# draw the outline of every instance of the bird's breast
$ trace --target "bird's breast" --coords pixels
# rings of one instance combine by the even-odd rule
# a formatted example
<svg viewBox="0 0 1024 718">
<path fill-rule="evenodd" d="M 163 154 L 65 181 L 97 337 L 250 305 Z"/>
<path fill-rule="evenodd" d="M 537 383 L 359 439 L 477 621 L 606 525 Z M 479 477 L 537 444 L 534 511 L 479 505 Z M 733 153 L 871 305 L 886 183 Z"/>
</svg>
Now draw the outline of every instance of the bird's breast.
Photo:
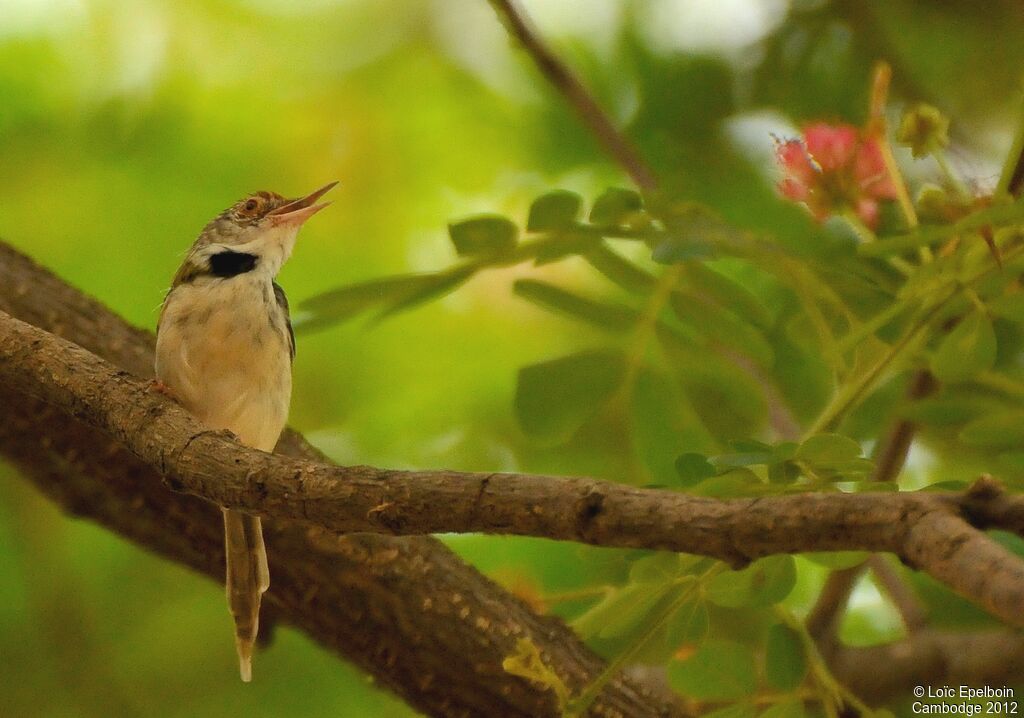
<svg viewBox="0 0 1024 718">
<path fill-rule="evenodd" d="M 268 280 L 235 277 L 227 280 L 209 279 L 176 287 L 167 297 L 158 330 L 156 371 L 159 378 L 170 387 L 184 405 L 212 429 L 225 428 L 238 435 L 243 443 L 268 451 L 272 450 L 286 422 L 291 392 L 291 361 L 285 319 Z"/>
</svg>

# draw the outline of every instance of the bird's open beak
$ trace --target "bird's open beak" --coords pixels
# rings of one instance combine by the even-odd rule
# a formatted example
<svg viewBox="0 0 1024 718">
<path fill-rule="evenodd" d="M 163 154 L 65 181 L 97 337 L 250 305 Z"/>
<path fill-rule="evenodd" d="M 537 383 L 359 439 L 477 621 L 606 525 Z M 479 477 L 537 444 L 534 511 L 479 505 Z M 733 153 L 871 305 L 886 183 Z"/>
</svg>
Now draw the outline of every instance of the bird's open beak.
<svg viewBox="0 0 1024 718">
<path fill-rule="evenodd" d="M 312 215 L 329 205 L 330 202 L 316 204 L 317 200 L 339 183 L 335 181 L 326 185 L 304 197 L 292 201 L 268 213 L 267 218 L 272 225 L 289 225 L 300 226 Z"/>
</svg>

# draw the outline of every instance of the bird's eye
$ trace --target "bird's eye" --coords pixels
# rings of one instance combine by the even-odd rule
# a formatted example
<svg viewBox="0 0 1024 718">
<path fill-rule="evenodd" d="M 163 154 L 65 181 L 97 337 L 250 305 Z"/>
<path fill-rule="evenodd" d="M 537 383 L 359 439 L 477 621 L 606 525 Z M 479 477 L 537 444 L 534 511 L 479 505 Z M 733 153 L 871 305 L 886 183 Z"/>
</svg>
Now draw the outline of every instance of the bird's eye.
<svg viewBox="0 0 1024 718">
<path fill-rule="evenodd" d="M 244 204 L 244 209 L 249 212 L 253 211 L 257 208 L 258 204 L 255 199 L 250 199 Z"/>
</svg>

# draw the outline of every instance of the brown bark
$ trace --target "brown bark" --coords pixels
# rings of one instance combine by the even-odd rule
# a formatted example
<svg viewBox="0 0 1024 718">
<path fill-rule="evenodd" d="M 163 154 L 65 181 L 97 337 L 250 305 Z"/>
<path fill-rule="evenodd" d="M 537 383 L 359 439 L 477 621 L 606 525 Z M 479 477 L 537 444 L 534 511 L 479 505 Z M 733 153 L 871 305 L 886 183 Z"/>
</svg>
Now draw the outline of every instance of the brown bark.
<svg viewBox="0 0 1024 718">
<path fill-rule="evenodd" d="M 538 69 L 574 110 L 582 122 L 609 154 L 642 190 L 649 191 L 656 189 L 658 185 L 656 176 L 629 140 L 612 124 L 611 120 L 576 75 L 550 49 L 533 27 L 531 22 L 518 6 L 515 0 L 490 0 L 492 7 L 505 25 L 511 37 L 518 41 L 534 62 Z"/>
<path fill-rule="evenodd" d="M 969 501 L 977 515 L 1015 519 L 1015 513 L 977 507 L 1015 505 L 989 481 L 968 493 L 813 493 L 745 499 L 715 499 L 662 490 L 641 489 L 592 479 L 516 474 L 389 470 L 363 466 L 345 467 L 261 452 L 242 445 L 226 432 L 209 431 L 177 404 L 127 373 L 80 347 L 5 314 L 0 314 L 0 382 L 43 400 L 105 432 L 164 475 L 173 488 L 184 490 L 221 506 L 270 518 L 304 521 L 337 533 L 367 532 L 409 535 L 449 532 L 528 535 L 608 546 L 662 549 L 710 556 L 738 565 L 770 554 L 838 550 L 868 550 L 894 553 L 1011 624 L 1024 626 L 1024 562 L 964 520 L 959 507 Z"/>
<path fill-rule="evenodd" d="M 268 614 L 299 629 L 352 662 L 421 711 L 432 716 L 556 716 L 552 694 L 504 672 L 501 665 L 519 637 L 530 637 L 570 689 L 578 690 L 597 675 L 604 665 L 559 619 L 536 615 L 527 605 L 467 565 L 437 541 L 427 537 L 403 538 L 367 534 L 340 536 L 297 522 L 278 520 L 267 523 L 266 531 L 273 583 L 266 597 Z M 149 550 L 201 572 L 219 583 L 223 581 L 223 537 L 219 510 L 211 503 L 166 489 L 156 471 L 97 430 L 10 386 L 0 387 L 0 452 L 41 490 L 71 514 L 93 520 Z M 151 375 L 153 339 L 0 242 L 0 309 L 72 340 L 139 376 Z M 591 711 L 591 715 L 668 716 L 684 714 L 671 695 L 621 678 L 610 684 Z M 277 450 L 312 462 L 324 459 L 295 432 L 286 433 Z M 235 680 L 234 665 L 224 667 L 226 680 Z M 231 641 L 229 621 L 225 617 L 224 641 Z"/>
<path fill-rule="evenodd" d="M 973 633 L 957 633 L 935 630 L 922 630 L 902 641 L 880 646 L 840 649 L 830 662 L 831 668 L 851 690 L 868 702 L 875 705 L 902 693 L 912 686 L 944 686 L 1001 687 L 1005 685 L 1019 686 L 1024 676 L 1024 636 L 1007 631 L 990 630 Z"/>
</svg>

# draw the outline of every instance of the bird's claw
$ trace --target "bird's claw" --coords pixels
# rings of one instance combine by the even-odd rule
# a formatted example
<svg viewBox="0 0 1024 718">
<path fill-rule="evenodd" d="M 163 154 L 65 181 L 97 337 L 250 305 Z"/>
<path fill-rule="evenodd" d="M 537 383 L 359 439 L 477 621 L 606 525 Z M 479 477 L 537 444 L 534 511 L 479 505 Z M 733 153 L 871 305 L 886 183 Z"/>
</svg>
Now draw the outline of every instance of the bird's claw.
<svg viewBox="0 0 1024 718">
<path fill-rule="evenodd" d="M 153 379 L 148 386 L 150 392 L 162 394 L 173 400 L 177 401 L 177 397 L 173 390 L 169 386 L 159 379 Z"/>
</svg>

